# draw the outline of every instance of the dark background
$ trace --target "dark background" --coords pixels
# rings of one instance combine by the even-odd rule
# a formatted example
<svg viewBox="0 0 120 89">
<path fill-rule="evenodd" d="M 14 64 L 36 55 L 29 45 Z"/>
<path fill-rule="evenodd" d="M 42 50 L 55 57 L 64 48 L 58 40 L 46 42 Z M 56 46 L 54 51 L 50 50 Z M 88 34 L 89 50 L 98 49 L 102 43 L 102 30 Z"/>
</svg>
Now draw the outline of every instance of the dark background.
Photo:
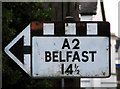
<svg viewBox="0 0 120 89">
<path fill-rule="evenodd" d="M 28 75 L 9 57 L 4 53 L 4 49 L 13 39 L 14 38 L 25 28 L 26 28 L 28 24 L 29 24 L 33 21 L 50 21 L 51 19 L 51 8 L 44 8 L 43 3 L 39 2 L 41 3 L 23 2 L 3 2 L 2 5 L 2 46 L 3 50 L 2 57 L 2 89 L 31 89 L 35 88 L 36 89 L 40 89 L 41 86 L 43 89 L 47 87 L 52 87 L 53 84 L 52 83 L 49 79 L 34 79 L 32 78 Z M 49 3 L 47 3 L 48 5 L 49 7 Z"/>
</svg>

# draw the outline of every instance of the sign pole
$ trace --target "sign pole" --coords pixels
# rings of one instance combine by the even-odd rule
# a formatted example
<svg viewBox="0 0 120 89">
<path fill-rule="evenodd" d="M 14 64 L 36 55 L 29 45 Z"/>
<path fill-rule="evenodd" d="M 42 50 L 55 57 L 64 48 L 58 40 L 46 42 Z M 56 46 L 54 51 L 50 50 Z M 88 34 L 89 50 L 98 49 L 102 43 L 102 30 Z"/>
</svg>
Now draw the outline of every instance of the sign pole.
<svg viewBox="0 0 120 89">
<path fill-rule="evenodd" d="M 62 89 L 64 89 L 64 78 L 62 78 L 61 81 L 61 85 Z"/>
</svg>

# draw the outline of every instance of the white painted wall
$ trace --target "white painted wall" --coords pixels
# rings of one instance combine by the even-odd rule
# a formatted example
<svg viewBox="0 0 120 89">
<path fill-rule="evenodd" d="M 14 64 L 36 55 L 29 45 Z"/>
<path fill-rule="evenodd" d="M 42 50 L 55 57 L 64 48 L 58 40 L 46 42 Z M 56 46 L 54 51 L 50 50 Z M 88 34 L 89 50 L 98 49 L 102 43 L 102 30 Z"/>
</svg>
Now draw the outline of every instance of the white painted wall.
<svg viewBox="0 0 120 89">
<path fill-rule="evenodd" d="M 117 37 L 116 37 L 112 35 L 111 38 L 111 62 L 112 68 L 111 69 L 112 73 L 116 73 L 116 68 L 115 70 L 116 65 L 114 64 L 116 64 L 115 60 L 117 60 L 115 59 L 119 57 L 118 56 L 116 52 L 115 53 L 115 48 Z"/>
<path fill-rule="evenodd" d="M 101 9 L 100 0 L 98 0 L 97 5 L 97 9 L 96 13 L 98 14 L 94 15 L 93 14 L 92 21 L 103 21 L 102 15 L 101 11 L 102 13 Z"/>
<path fill-rule="evenodd" d="M 120 0 L 104 0 L 104 5 L 106 17 L 106 20 L 110 22 L 111 24 L 111 32 L 114 33 L 116 33 L 114 34 L 118 36 L 118 3 Z"/>
<path fill-rule="evenodd" d="M 92 21 L 92 17 L 94 16 L 91 15 L 86 15 L 79 17 L 82 19 L 79 21 Z"/>
</svg>

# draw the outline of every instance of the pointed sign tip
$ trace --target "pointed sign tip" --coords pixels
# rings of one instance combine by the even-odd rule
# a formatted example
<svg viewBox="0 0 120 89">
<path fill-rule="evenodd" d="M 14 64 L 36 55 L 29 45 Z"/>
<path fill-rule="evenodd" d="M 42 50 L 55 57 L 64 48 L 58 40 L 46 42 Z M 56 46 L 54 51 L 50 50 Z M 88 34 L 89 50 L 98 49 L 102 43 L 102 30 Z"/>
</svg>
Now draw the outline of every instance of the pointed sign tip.
<svg viewBox="0 0 120 89">
<path fill-rule="evenodd" d="M 27 64 L 28 66 L 28 63 L 24 64 L 25 59 L 24 58 L 24 47 L 28 46 L 30 46 L 30 25 L 29 25 L 16 37 L 4 48 L 4 52 L 13 60 L 25 71 L 28 75 L 31 75 L 30 67 L 26 67 Z M 30 58 L 29 61 L 30 63 Z M 28 48 L 30 47 L 26 47 Z"/>
</svg>

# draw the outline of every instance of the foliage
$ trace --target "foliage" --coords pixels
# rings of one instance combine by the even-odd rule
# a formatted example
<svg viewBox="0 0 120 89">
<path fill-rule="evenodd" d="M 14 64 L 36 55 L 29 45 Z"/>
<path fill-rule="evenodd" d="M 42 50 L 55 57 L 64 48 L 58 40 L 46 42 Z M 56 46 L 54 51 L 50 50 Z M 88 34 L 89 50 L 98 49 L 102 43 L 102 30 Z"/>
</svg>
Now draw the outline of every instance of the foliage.
<svg viewBox="0 0 120 89">
<path fill-rule="evenodd" d="M 31 22 L 36 20 L 41 21 L 49 21 L 51 17 L 51 8 L 45 9 L 44 10 L 43 3 L 41 2 L 34 3 L 32 2 L 6 2 L 2 3 L 2 26 L 3 30 L 2 34 L 2 38 L 3 50 L 5 46 L 19 33 Z M 3 80 L 2 85 L 3 83 L 3 88 L 10 89 L 18 88 L 19 86 L 19 89 L 31 89 L 39 87 L 50 87 L 52 86 L 50 81 L 46 79 L 44 80 L 37 79 L 33 79 L 27 75 L 22 71 L 15 62 L 13 62 L 3 51 L 2 58 L 2 70 Z"/>
<path fill-rule="evenodd" d="M 2 17 L 3 23 L 3 40 L 5 41 L 4 44 L 8 43 L 12 38 L 13 40 L 13 35 L 14 37 L 15 33 L 17 34 L 25 28 L 30 22 L 38 20 L 39 21 L 49 21 L 51 17 L 51 8 L 45 9 L 44 8 L 41 2 L 34 3 L 32 2 L 20 3 L 14 2 L 10 2 L 12 3 L 3 3 L 3 11 L 2 9 L 3 13 Z"/>
</svg>

